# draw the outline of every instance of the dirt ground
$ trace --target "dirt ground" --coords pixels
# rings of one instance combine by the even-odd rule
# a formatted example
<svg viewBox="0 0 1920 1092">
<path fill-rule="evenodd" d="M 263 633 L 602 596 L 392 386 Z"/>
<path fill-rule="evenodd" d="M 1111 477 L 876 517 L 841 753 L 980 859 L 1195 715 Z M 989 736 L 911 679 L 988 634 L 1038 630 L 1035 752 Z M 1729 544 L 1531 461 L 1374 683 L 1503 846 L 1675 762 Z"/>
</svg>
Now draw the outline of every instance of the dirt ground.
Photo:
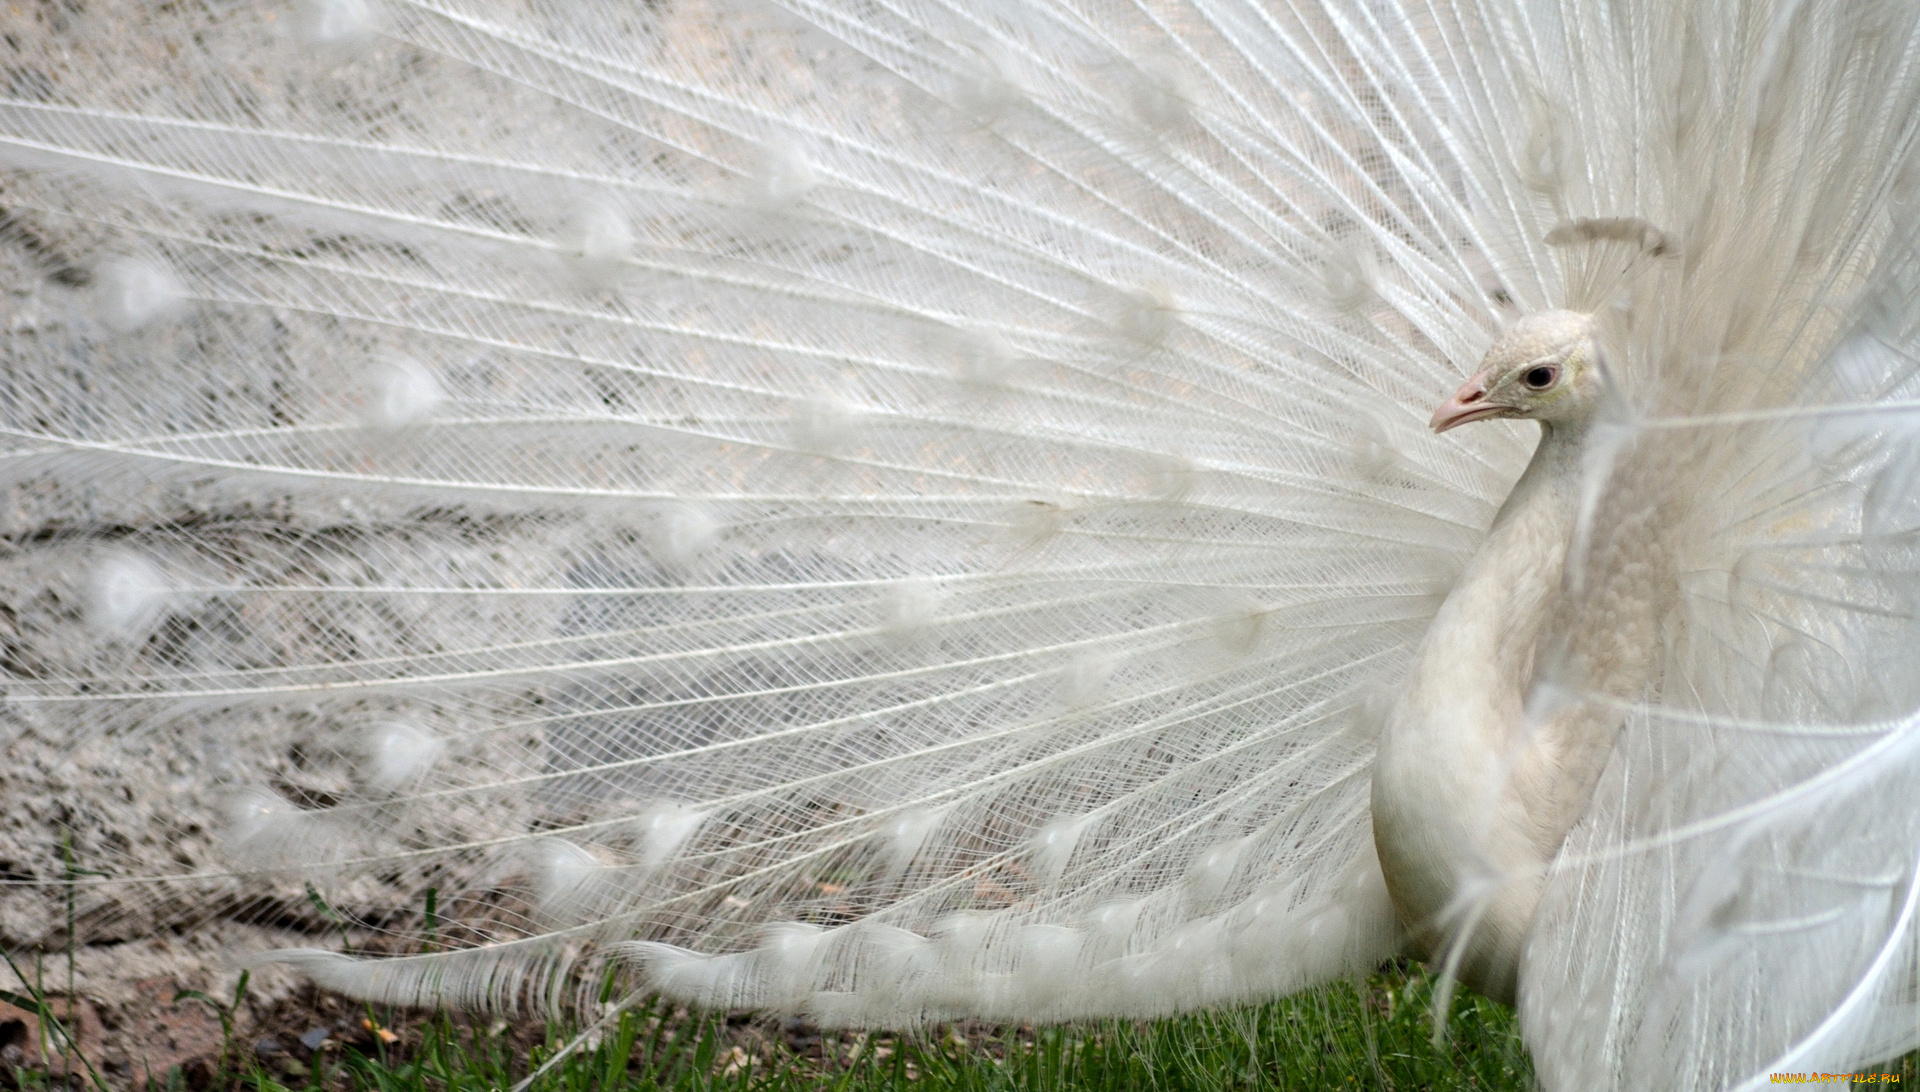
<svg viewBox="0 0 1920 1092">
<path fill-rule="evenodd" d="M 213 1006 L 193 996 L 178 999 L 174 983 L 152 978 L 139 983 L 137 1001 L 110 1009 L 82 1001 L 78 1011 L 78 1047 L 110 1088 L 210 1090 L 220 1086 L 223 1057 L 229 1075 L 257 1069 L 292 1086 L 305 1087 L 317 1061 L 338 1062 L 352 1052 L 397 1063 L 421 1043 L 425 1026 L 441 1017 L 423 1010 L 384 1011 L 304 985 L 265 1005 L 240 1007 L 229 1041 Z M 828 1071 L 847 1065 L 864 1049 L 884 1059 L 898 1047 L 898 1035 L 824 1032 L 804 1021 L 736 1013 L 727 1018 L 728 1048 L 717 1053 L 715 1068 L 722 1075 L 751 1061 L 759 1069 L 777 1058 Z M 34 1013 L 0 1001 L 0 1089 L 67 1085 L 78 1090 L 92 1083 L 84 1069 L 43 1036 Z M 537 1020 L 468 1015 L 448 1018 L 462 1040 L 491 1040 L 493 1048 L 520 1061 L 550 1040 L 548 1028 Z M 931 1033 L 963 1050 L 997 1053 L 1008 1029 L 984 1023 L 965 1023 Z M 75 1027 L 63 997 L 48 1002 L 63 1025 Z M 666 1018 L 674 1024 L 692 1025 L 696 1018 L 682 1007 Z"/>
</svg>

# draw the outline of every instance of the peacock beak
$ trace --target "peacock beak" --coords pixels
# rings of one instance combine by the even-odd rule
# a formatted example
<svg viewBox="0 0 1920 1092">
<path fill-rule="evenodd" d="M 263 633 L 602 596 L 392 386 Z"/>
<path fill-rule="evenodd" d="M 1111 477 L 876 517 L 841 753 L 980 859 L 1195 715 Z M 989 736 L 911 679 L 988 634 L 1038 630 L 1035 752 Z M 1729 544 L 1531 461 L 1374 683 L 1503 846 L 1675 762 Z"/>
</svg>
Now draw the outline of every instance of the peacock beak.
<svg viewBox="0 0 1920 1092">
<path fill-rule="evenodd" d="M 1487 401 L 1489 386 L 1489 374 L 1484 371 L 1471 378 L 1457 390 L 1451 398 L 1435 410 L 1429 425 L 1437 433 L 1442 433 L 1460 425 L 1479 420 L 1506 415 L 1511 412 L 1510 407 Z"/>
</svg>

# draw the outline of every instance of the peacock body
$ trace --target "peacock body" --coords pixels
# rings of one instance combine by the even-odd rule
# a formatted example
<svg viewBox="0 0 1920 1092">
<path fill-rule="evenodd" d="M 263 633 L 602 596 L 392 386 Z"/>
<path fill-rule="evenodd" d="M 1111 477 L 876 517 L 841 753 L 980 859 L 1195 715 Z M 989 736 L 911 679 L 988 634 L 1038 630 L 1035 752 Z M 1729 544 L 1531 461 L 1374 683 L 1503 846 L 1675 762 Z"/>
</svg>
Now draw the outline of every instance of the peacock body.
<svg viewBox="0 0 1920 1092">
<path fill-rule="evenodd" d="M 1516 1005 L 1545 1087 L 1741 1087 L 1778 1070 L 1844 1071 L 1920 1046 L 1917 554 L 1920 325 L 1920 8 L 1893 2 L 1340 3 L 717 0 L 115 5 L 16 8 L 0 105 L 0 193 L 10 332 L 3 353 L 5 867 L 0 936 L 51 948 L 72 921 L 93 946 L 179 931 L 383 1002 L 550 1008 L 597 996 L 605 977 L 700 1004 L 798 1011 L 830 1026 L 1153 1014 L 1280 996 L 1411 952 Z"/>
</svg>

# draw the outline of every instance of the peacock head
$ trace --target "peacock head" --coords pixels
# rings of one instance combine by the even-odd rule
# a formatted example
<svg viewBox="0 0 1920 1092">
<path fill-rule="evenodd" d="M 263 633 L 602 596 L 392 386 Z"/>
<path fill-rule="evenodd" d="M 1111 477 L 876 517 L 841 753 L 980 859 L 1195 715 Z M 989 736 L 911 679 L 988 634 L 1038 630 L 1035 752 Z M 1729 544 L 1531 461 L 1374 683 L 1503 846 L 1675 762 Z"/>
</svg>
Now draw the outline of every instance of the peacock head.
<svg viewBox="0 0 1920 1092">
<path fill-rule="evenodd" d="M 1487 352 L 1478 371 L 1435 411 L 1429 426 L 1437 433 L 1474 421 L 1495 418 L 1520 418 L 1538 420 L 1548 425 L 1585 419 L 1598 398 L 1600 376 L 1591 315 L 1556 309 L 1524 317 L 1497 338 Z"/>
</svg>

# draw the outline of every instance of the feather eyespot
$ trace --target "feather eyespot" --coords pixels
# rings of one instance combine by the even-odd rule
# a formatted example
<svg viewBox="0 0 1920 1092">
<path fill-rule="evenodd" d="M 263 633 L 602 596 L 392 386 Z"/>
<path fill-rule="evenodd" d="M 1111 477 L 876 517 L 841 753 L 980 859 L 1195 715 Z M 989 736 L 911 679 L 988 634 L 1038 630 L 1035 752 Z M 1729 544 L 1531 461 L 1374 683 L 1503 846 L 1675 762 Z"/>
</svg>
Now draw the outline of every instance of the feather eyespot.
<svg viewBox="0 0 1920 1092">
<path fill-rule="evenodd" d="M 1527 371 L 1522 378 L 1523 383 L 1529 388 L 1536 391 L 1545 390 L 1552 386 L 1558 378 L 1558 369 L 1550 366 L 1538 366 Z"/>
</svg>

